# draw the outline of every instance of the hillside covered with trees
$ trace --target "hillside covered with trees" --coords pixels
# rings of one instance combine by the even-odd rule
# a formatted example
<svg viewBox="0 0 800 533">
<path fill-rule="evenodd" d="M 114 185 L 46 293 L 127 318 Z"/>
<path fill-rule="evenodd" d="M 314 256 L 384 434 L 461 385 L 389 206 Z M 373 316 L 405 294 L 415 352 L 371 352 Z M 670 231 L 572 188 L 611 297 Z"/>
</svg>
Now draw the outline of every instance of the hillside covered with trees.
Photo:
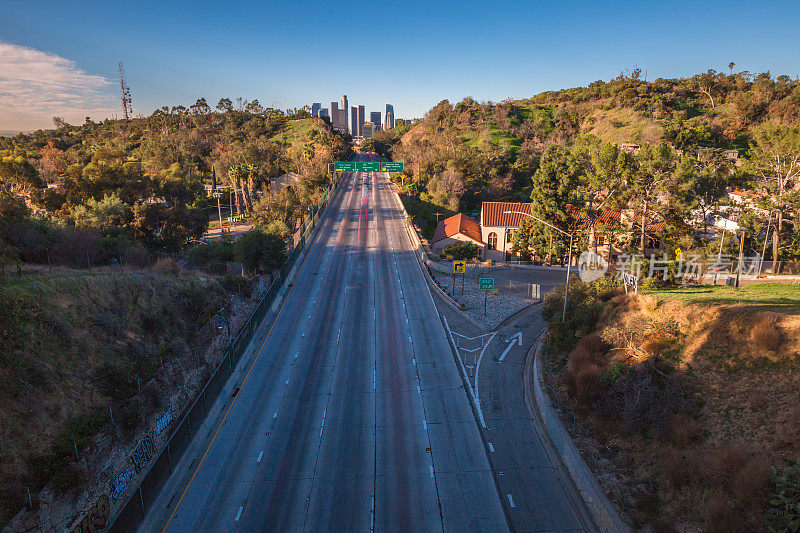
<svg viewBox="0 0 800 533">
<path fill-rule="evenodd" d="M 597 81 L 584 87 L 545 92 L 523 100 L 481 104 L 468 97 L 454 105 L 444 100 L 393 143 L 390 136 L 377 146 L 388 156 L 406 163 L 406 175 L 401 178 L 408 205 L 428 238 L 434 233 L 436 212 L 445 215 L 458 211 L 479 211 L 481 200 L 533 201 L 534 214 L 564 229 L 575 228 L 579 220 L 589 229 L 580 233 L 584 246 L 592 244 L 603 208 L 624 211 L 629 224 L 615 244 L 641 250 L 645 247 L 645 229 L 659 227 L 661 242 L 688 249 L 713 249 L 713 235 L 707 228 L 719 208 L 731 203 L 725 192 L 734 189 L 752 192 L 754 210 L 739 209 L 732 215 L 746 231 L 746 252 L 755 253 L 769 223 L 779 229 L 772 236 L 771 256 L 784 259 L 800 258 L 800 235 L 792 221 L 796 200 L 794 186 L 800 173 L 800 82 L 785 75 L 775 77 L 768 73 L 735 72 L 733 63 L 727 72 L 709 71 L 692 77 L 646 81 L 639 69 L 621 74 L 609 82 Z M 529 221 L 518 234 L 515 252 L 522 257 L 559 255 L 566 244 Z"/>
<path fill-rule="evenodd" d="M 351 155 L 350 141 L 321 119 L 311 118 L 305 110 L 287 112 L 263 108 L 256 102 L 221 100 L 213 111 L 202 97 L 193 106 L 162 107 L 150 116 L 128 120 L 87 121 L 74 127 L 55 117 L 56 128 L 0 140 L 0 218 L 3 222 L 0 257 L 5 265 L 16 261 L 81 266 L 106 264 L 113 259 L 123 263 L 142 264 L 154 253 L 180 250 L 207 230 L 209 220 L 218 217 L 217 206 L 205 188 L 227 187 L 222 200 L 233 205 L 233 215 L 250 217 L 256 222 L 285 233 L 293 229 L 298 215 L 315 200 L 327 182 L 325 175 L 327 163 Z M 271 180 L 291 171 L 300 177 L 291 187 L 270 187 Z"/>
</svg>

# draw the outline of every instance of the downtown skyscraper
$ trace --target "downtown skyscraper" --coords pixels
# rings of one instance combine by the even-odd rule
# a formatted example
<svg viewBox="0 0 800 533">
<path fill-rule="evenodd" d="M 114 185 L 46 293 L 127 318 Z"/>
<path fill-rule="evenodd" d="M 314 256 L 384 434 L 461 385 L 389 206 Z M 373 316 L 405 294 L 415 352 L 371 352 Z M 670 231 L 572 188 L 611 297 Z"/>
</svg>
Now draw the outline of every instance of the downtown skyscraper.
<svg viewBox="0 0 800 533">
<path fill-rule="evenodd" d="M 347 95 L 342 95 L 340 104 L 341 104 L 340 108 L 340 112 L 344 112 L 344 117 L 343 121 L 340 121 L 340 125 L 343 131 L 348 131 L 352 133 L 351 129 L 348 123 L 348 114 L 349 110 L 348 103 L 348 99 Z"/>
</svg>

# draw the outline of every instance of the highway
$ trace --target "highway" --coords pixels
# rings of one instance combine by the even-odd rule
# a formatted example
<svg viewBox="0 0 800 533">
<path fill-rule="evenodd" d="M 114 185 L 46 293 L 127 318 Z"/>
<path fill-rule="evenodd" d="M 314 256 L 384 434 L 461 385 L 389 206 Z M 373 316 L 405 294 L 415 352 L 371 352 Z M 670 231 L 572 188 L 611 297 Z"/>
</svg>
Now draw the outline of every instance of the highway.
<svg viewBox="0 0 800 533">
<path fill-rule="evenodd" d="M 355 173 L 344 176 L 274 325 L 264 325 L 265 339 L 258 335 L 251 367 L 227 414 L 218 418 L 207 435 L 201 431 L 180 467 L 168 481 L 140 528 L 144 531 L 403 531 L 508 531 L 508 527 L 483 442 L 434 303 L 411 248 L 399 200 L 385 174 Z"/>
</svg>

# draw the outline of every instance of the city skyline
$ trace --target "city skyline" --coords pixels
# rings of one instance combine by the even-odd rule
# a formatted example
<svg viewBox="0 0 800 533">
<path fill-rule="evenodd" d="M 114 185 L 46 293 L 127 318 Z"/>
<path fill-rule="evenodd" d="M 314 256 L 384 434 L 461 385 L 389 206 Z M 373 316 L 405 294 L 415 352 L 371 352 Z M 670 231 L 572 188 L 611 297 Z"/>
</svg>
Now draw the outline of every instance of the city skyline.
<svg viewBox="0 0 800 533">
<path fill-rule="evenodd" d="M 393 104 L 388 103 L 384 104 L 385 110 L 384 114 L 379 111 L 368 111 L 369 120 L 366 121 L 367 112 L 365 106 L 361 105 L 348 107 L 349 98 L 347 94 L 342 94 L 339 101 L 331 101 L 329 108 L 322 107 L 322 102 L 313 102 L 309 105 L 303 106 L 310 108 L 312 117 L 325 116 L 329 117 L 334 128 L 351 133 L 354 137 L 359 136 L 364 136 L 363 126 L 368 123 L 373 124 L 373 129 L 367 137 L 382 129 L 389 129 L 394 127 L 395 121 Z"/>
</svg>

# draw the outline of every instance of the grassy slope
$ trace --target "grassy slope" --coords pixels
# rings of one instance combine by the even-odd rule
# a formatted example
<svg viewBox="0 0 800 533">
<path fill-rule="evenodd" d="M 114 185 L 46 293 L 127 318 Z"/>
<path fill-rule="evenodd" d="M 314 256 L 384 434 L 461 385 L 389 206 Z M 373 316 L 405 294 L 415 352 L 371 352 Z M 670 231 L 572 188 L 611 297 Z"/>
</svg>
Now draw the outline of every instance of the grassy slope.
<svg viewBox="0 0 800 533">
<path fill-rule="evenodd" d="M 649 296 L 618 297 L 607 304 L 596 332 L 612 347 L 598 358 L 605 377 L 601 379 L 599 403 L 579 405 L 566 391 L 570 365 L 563 356 L 552 355 L 548 365 L 554 370 L 551 386 L 567 412 L 577 413 L 579 424 L 567 424 L 594 470 L 605 481 L 605 488 L 620 507 L 624 500 L 626 516 L 637 523 L 707 529 L 727 523 L 758 530 L 762 526 L 769 488 L 770 465 L 781 468 L 800 453 L 800 409 L 797 402 L 800 385 L 800 288 L 789 285 L 765 284 L 738 289 L 724 287 L 652 291 Z M 652 356 L 662 368 L 670 368 L 698 399 L 698 407 L 671 418 L 669 427 L 638 432 L 627 431 L 625 421 L 606 417 L 596 406 L 602 405 L 603 391 L 614 378 L 614 363 L 635 367 Z"/>
<path fill-rule="evenodd" d="M 592 134 L 607 142 L 619 144 L 625 142 L 656 144 L 662 139 L 663 129 L 654 119 L 644 117 L 630 108 L 617 108 L 606 110 L 597 107 L 582 124 L 582 133 Z"/>
<path fill-rule="evenodd" d="M 109 406 L 123 430 L 133 429 L 153 406 L 130 400 L 138 394 L 137 376 L 143 389 L 163 362 L 192 360 L 192 353 L 186 341 L 195 336 L 197 326 L 207 319 L 209 311 L 218 309 L 224 300 L 222 291 L 214 281 L 204 281 L 188 274 L 161 274 L 145 271 L 127 273 L 57 269 L 51 274 L 44 270 L 0 278 L 0 341 L 4 347 L 0 356 L 0 471 L 0 524 L 21 508 L 26 485 L 34 493 L 54 477 L 57 490 L 79 487 L 82 481 L 79 471 L 70 464 L 74 437 L 79 448 L 83 448 L 108 420 Z"/>
<path fill-rule="evenodd" d="M 306 118 L 287 121 L 285 125 L 281 128 L 280 132 L 273 136 L 272 139 L 283 144 L 288 144 L 293 145 L 296 143 L 308 142 L 309 135 L 312 130 L 323 131 L 319 124 L 320 120 L 313 118 Z"/>
<path fill-rule="evenodd" d="M 761 283 L 737 288 L 720 285 L 714 286 L 708 285 L 684 288 L 668 289 L 646 292 L 660 299 L 677 299 L 710 305 L 727 305 L 740 304 L 754 311 L 770 311 L 793 314 L 800 314 L 800 285 L 794 285 L 774 283 Z"/>
</svg>

